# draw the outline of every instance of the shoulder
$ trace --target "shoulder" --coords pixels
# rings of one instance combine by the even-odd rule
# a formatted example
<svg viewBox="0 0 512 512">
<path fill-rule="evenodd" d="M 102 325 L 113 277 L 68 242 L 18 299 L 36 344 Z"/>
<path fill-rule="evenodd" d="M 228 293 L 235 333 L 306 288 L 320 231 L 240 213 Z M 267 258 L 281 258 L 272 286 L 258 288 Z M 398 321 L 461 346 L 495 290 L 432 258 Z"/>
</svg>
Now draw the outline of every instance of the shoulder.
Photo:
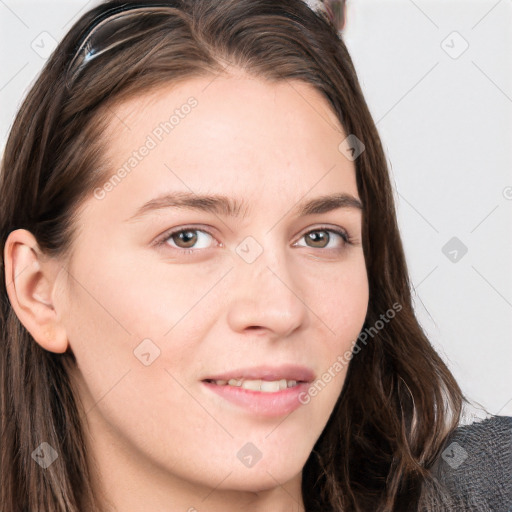
<svg viewBox="0 0 512 512">
<path fill-rule="evenodd" d="M 482 421 L 458 427 L 447 438 L 440 456 L 433 469 L 438 480 L 442 482 L 452 496 L 463 500 L 471 506 L 471 510 L 487 510 L 495 512 L 508 512 L 512 510 L 512 417 L 506 416 L 493 416 Z"/>
</svg>

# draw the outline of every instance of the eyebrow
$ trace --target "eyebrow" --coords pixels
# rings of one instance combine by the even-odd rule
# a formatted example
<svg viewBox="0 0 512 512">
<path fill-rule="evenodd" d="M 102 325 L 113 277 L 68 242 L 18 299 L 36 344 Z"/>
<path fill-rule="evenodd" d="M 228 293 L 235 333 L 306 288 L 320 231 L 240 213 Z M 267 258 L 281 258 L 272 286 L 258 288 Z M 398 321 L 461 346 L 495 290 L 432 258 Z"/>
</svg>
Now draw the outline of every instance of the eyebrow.
<svg viewBox="0 0 512 512">
<path fill-rule="evenodd" d="M 207 212 L 230 217 L 246 217 L 248 209 L 245 202 L 223 195 L 216 194 L 210 195 L 202 195 L 191 192 L 175 192 L 157 197 L 147 202 L 139 208 L 127 221 L 136 219 L 155 211 L 170 208 L 184 209 Z M 321 214 L 342 208 L 347 209 L 354 209 L 363 211 L 363 206 L 360 200 L 352 195 L 345 193 L 337 193 L 339 194 L 324 195 L 298 204 L 294 209 L 294 213 L 300 217 L 317 214 Z"/>
</svg>

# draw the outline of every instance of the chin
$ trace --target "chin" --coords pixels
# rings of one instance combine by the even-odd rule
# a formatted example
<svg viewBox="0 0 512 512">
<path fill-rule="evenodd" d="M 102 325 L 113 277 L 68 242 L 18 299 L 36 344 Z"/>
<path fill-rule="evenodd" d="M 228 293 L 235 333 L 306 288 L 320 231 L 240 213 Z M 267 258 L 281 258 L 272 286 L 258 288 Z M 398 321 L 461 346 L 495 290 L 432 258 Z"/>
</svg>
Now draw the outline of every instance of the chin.
<svg viewBox="0 0 512 512">
<path fill-rule="evenodd" d="M 286 457 L 282 457 L 279 461 L 272 462 L 265 464 L 260 460 L 255 466 L 248 468 L 242 466 L 234 469 L 232 474 L 225 481 L 226 486 L 233 490 L 251 492 L 257 493 L 271 490 L 295 478 L 299 478 L 303 466 L 292 461 Z"/>
</svg>

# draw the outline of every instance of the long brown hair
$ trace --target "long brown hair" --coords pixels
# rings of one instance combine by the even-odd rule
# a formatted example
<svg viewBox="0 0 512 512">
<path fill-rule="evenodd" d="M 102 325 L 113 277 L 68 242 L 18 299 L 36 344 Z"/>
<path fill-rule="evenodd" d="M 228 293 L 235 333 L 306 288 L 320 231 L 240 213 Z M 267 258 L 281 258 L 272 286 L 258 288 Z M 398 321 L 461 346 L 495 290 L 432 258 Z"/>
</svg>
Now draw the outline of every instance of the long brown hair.
<svg viewBox="0 0 512 512">
<path fill-rule="evenodd" d="M 268 81 L 300 80 L 312 85 L 325 97 L 347 134 L 354 134 L 366 147 L 355 161 L 357 186 L 364 208 L 362 234 L 370 291 L 368 311 L 363 331 L 371 335 L 352 357 L 343 389 L 326 426 L 303 469 L 302 496 L 307 511 L 349 511 L 436 510 L 441 487 L 429 470 L 439 455 L 445 438 L 458 425 L 464 400 L 457 383 L 425 335 L 414 314 L 407 267 L 396 218 L 393 194 L 381 141 L 360 88 L 354 66 L 341 37 L 332 24 L 316 14 L 301 0 L 173 0 L 159 3 L 176 8 L 160 15 L 155 25 L 139 27 L 141 35 L 128 45 L 122 45 L 91 61 L 72 86 L 66 87 L 66 69 L 83 34 L 93 21 L 110 9 L 131 2 L 109 1 L 87 12 L 71 29 L 46 64 L 17 115 L 6 146 L 0 174 L 0 247 L 4 247 L 9 232 L 21 227 L 33 232 L 41 249 L 50 256 L 72 251 L 77 208 L 105 178 L 101 133 L 116 102 L 170 82 L 225 72 L 234 67 Z M 3 511 L 75 512 L 101 510 L 92 488 L 78 399 L 67 371 L 77 363 L 71 351 L 62 354 L 50 353 L 36 344 L 12 310 L 7 295 L 8 284 L 1 274 L 0 348 L 1 423 L 0 448 L 0 502 Z M 44 471 L 33 461 L 31 454 L 44 440 L 61 455 Z M 395 318 L 379 329 L 383 314 L 395 305 L 400 306 Z"/>
</svg>

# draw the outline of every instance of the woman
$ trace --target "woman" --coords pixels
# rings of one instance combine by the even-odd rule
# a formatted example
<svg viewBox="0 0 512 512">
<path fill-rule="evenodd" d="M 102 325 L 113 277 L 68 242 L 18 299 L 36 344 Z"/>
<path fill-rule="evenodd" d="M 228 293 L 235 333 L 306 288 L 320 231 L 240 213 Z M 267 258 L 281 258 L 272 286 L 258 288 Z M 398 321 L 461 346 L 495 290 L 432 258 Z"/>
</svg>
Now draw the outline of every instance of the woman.
<svg viewBox="0 0 512 512">
<path fill-rule="evenodd" d="M 384 153 L 346 48 L 324 11 L 316 13 L 300 0 L 177 0 L 157 3 L 107 2 L 85 14 L 61 42 L 22 106 L 10 134 L 2 163 L 0 227 L 3 250 L 1 376 L 2 389 L 1 502 L 4 510 L 51 511 L 291 511 L 489 510 L 509 505 L 510 418 L 495 417 L 475 426 L 457 429 L 465 400 L 456 382 L 429 342 L 415 318 Z M 492 473 L 474 474 L 486 455 L 495 462 Z"/>
</svg>

